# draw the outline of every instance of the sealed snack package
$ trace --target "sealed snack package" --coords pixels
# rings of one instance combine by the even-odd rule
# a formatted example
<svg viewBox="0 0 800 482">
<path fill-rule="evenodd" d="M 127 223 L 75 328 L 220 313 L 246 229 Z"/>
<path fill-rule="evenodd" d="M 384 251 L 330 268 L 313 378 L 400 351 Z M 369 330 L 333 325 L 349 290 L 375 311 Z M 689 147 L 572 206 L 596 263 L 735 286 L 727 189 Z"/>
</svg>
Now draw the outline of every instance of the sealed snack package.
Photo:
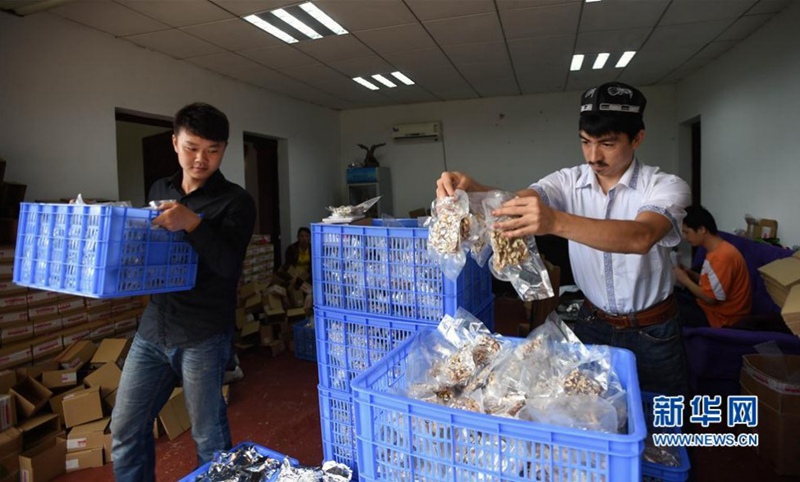
<svg viewBox="0 0 800 482">
<path fill-rule="evenodd" d="M 510 282 L 519 296 L 524 301 L 531 301 L 549 298 L 554 295 L 552 284 L 543 261 L 540 256 L 534 236 L 527 236 L 523 238 L 507 238 L 502 231 L 493 229 L 494 223 L 508 219 L 495 217 L 492 213 L 501 207 L 505 202 L 517 197 L 513 193 L 501 191 L 489 191 L 482 203 L 488 235 L 491 244 L 492 254 L 490 260 L 490 270 L 497 279 Z"/>
<path fill-rule="evenodd" d="M 428 251 L 431 256 L 440 266 L 445 276 L 452 280 L 457 279 L 466 262 L 466 254 L 462 244 L 463 239 L 469 238 L 470 229 L 469 206 L 469 201 L 466 193 L 461 190 L 456 190 L 455 195 L 436 199 L 432 204 L 428 238 Z"/>
</svg>

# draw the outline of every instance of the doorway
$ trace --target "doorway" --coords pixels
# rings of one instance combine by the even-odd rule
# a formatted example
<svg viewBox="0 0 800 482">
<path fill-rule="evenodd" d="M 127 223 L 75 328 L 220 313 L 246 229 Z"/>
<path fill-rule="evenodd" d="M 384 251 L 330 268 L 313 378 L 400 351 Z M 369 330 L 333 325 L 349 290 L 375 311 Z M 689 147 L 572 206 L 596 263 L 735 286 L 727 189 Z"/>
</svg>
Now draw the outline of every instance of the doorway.
<svg viewBox="0 0 800 482">
<path fill-rule="evenodd" d="M 699 119 L 691 123 L 691 181 L 692 205 L 701 205 L 701 124 Z"/>
<path fill-rule="evenodd" d="M 118 109 L 115 114 L 116 124 L 118 195 L 119 201 L 130 201 L 133 207 L 145 207 L 150 187 L 156 179 L 174 174 L 179 166 L 172 144 L 172 123 L 170 119 L 129 112 Z"/>
<path fill-rule="evenodd" d="M 274 248 L 274 263 L 276 268 L 282 265 L 282 251 L 280 201 L 278 157 L 278 140 L 250 133 L 244 133 L 243 137 L 245 164 L 245 186 L 256 201 L 257 213 L 255 233 L 269 236 Z"/>
</svg>

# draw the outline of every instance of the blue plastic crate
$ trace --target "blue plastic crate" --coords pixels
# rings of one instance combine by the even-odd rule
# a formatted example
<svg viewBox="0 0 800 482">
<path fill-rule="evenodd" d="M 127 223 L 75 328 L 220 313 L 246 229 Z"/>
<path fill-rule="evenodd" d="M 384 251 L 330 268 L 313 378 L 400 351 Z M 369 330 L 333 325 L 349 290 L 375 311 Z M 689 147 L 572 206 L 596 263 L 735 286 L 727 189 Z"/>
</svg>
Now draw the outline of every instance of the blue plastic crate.
<svg viewBox="0 0 800 482">
<path fill-rule="evenodd" d="M 627 393 L 628 417 L 628 434 L 611 434 L 499 417 L 465 411 L 411 399 L 393 393 L 394 387 L 404 381 L 406 364 L 415 340 L 409 339 L 382 360 L 354 379 L 351 384 L 356 416 L 357 457 L 360 481 L 397 480 L 445 481 L 478 480 L 485 482 L 516 482 L 540 480 L 584 480 L 611 482 L 639 481 L 641 476 L 641 458 L 646 431 L 634 355 L 628 350 L 611 348 L 612 362 Z"/>
<path fill-rule="evenodd" d="M 152 221 L 159 213 L 153 210 L 96 205 L 52 204 L 21 203 L 13 276 L 15 284 L 45 290 L 98 298 L 109 298 L 187 290 L 194 287 L 198 260 L 197 253 L 186 240 L 184 232 L 172 232 L 151 226 Z"/>
<path fill-rule="evenodd" d="M 322 387 L 346 392 L 350 392 L 350 381 L 356 376 L 375 364 L 414 333 L 422 329 L 434 327 L 439 323 L 415 322 L 372 315 L 315 307 L 315 321 L 319 380 Z M 494 297 L 473 314 L 479 319 L 492 331 L 494 325 Z"/>
<path fill-rule="evenodd" d="M 454 314 L 459 306 L 472 311 L 478 309 L 492 297 L 492 276 L 487 267 L 481 269 L 470 257 L 456 281 L 447 280 L 438 264 L 428 256 L 427 247 L 428 229 L 417 227 L 417 219 L 399 219 L 392 222 L 404 227 L 384 226 L 382 221 L 374 221 L 372 226 L 312 224 L 312 250 L 314 301 L 319 306 L 417 321 L 428 321 L 438 323 L 445 314 Z"/>
<path fill-rule="evenodd" d="M 682 482 L 688 480 L 691 467 L 688 453 L 685 447 L 676 447 L 680 461 L 680 466 L 672 467 L 653 463 L 642 460 L 642 482 Z M 647 392 L 642 392 L 642 401 L 645 419 L 649 431 L 652 428 L 654 416 L 653 411 L 653 400 L 658 394 Z M 675 433 L 681 433 L 680 428 L 674 426 L 673 428 L 663 429 Z"/>
<path fill-rule="evenodd" d="M 318 385 L 321 426 L 321 436 L 324 460 L 333 460 L 348 466 L 353 470 L 353 480 L 357 480 L 358 470 L 356 455 L 356 439 L 353 401 L 349 393 L 325 388 Z"/>
<path fill-rule="evenodd" d="M 346 172 L 346 180 L 348 184 L 367 183 L 374 183 L 378 182 L 378 170 L 374 167 L 363 167 L 359 168 L 348 168 Z"/>
<path fill-rule="evenodd" d="M 295 356 L 299 359 L 309 361 L 316 361 L 316 343 L 315 328 L 311 321 L 306 319 L 302 321 L 298 322 L 293 325 L 293 333 Z"/>
<path fill-rule="evenodd" d="M 259 454 L 275 459 L 282 462 L 286 457 L 286 456 L 270 449 L 251 442 L 243 442 L 232 448 L 231 451 L 235 451 L 244 446 L 253 446 Z M 210 467 L 212 462 L 208 462 L 196 470 L 180 479 L 179 482 L 194 482 L 197 477 L 207 472 Z M 295 458 L 289 458 L 291 465 L 296 466 L 300 463 Z M 270 482 L 277 479 L 277 473 L 272 477 L 265 482 Z"/>
</svg>

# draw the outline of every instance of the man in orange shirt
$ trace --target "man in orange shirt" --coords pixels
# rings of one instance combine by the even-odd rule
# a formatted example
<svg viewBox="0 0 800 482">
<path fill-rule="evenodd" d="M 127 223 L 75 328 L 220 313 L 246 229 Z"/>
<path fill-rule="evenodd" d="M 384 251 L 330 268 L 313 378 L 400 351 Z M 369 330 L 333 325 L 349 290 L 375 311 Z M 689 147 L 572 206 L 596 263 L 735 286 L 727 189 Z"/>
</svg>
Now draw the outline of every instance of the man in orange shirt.
<svg viewBox="0 0 800 482">
<path fill-rule="evenodd" d="M 682 233 L 685 239 L 694 247 L 703 246 L 707 252 L 702 268 L 699 274 L 681 266 L 674 267 L 676 279 L 688 291 L 678 296 L 680 318 L 684 326 L 709 326 L 719 328 L 737 323 L 742 317 L 750 314 L 752 301 L 750 278 L 744 258 L 736 248 L 719 236 L 715 220 L 709 211 L 700 206 L 691 206 L 686 209 L 687 214 L 683 221 Z"/>
</svg>

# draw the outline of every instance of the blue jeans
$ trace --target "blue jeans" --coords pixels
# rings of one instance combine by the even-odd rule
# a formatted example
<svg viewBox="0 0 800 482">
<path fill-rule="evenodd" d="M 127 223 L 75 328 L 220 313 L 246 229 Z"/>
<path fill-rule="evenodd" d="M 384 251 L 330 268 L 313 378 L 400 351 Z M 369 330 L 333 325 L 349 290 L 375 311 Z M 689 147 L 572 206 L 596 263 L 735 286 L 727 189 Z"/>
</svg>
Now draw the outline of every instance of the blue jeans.
<svg viewBox="0 0 800 482">
<path fill-rule="evenodd" d="M 226 364 L 231 354 L 232 342 L 232 332 L 226 332 L 215 335 L 199 344 L 186 348 L 166 347 L 146 341 L 137 334 L 126 359 L 113 411 L 111 424 L 112 436 L 113 468 L 116 482 L 155 481 L 155 452 L 153 434 L 153 422 L 168 399 L 178 382 L 182 379 L 187 409 L 192 426 L 191 431 L 198 453 L 198 463 L 202 465 L 212 459 L 214 451 L 231 449 L 231 440 L 226 407 L 221 391 Z"/>
<path fill-rule="evenodd" d="M 580 309 L 574 331 L 582 342 L 589 344 L 599 344 L 628 349 L 633 352 L 636 358 L 638 376 L 641 390 L 663 394 L 689 396 L 686 360 L 677 315 L 661 323 L 638 328 L 617 329 L 605 322 L 592 316 L 588 309 L 584 306 Z"/>
</svg>

